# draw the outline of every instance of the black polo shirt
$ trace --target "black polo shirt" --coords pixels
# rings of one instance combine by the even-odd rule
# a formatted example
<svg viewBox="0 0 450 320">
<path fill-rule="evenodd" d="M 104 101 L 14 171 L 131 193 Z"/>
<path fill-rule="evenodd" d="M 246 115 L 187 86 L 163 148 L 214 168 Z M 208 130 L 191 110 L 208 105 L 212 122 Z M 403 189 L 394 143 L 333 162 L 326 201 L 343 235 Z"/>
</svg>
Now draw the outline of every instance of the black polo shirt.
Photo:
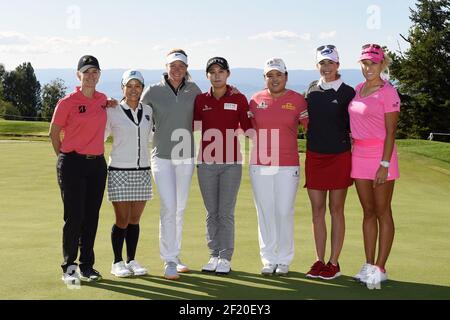
<svg viewBox="0 0 450 320">
<path fill-rule="evenodd" d="M 309 121 L 307 135 L 307 150 L 314 152 L 328 154 L 335 154 L 345 152 L 351 150 L 349 117 L 348 110 L 348 106 L 355 95 L 354 89 L 344 83 L 339 87 L 338 92 L 333 89 L 325 90 L 318 86 L 316 80 L 310 86 L 306 94 L 306 98 L 308 105 L 308 109 Z"/>
</svg>

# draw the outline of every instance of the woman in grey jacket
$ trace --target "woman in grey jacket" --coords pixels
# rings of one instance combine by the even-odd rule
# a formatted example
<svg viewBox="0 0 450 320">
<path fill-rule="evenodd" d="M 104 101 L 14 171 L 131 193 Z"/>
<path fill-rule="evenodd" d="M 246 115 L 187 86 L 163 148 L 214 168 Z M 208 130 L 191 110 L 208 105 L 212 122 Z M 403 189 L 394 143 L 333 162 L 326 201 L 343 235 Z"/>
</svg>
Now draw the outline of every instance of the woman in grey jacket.
<svg viewBox="0 0 450 320">
<path fill-rule="evenodd" d="M 182 230 L 184 210 L 187 200 L 194 167 L 194 143 L 192 129 L 194 102 L 197 95 L 201 94 L 201 90 L 191 79 L 187 70 L 188 66 L 187 54 L 182 49 L 174 49 L 169 52 L 166 58 L 166 70 L 160 83 L 148 87 L 143 94 L 142 102 L 152 108 L 155 128 L 151 163 L 153 176 L 160 196 L 160 255 L 164 263 L 164 278 L 174 280 L 179 278 L 178 273 L 189 272 L 188 267 L 180 262 L 179 258 L 181 247 Z"/>
</svg>

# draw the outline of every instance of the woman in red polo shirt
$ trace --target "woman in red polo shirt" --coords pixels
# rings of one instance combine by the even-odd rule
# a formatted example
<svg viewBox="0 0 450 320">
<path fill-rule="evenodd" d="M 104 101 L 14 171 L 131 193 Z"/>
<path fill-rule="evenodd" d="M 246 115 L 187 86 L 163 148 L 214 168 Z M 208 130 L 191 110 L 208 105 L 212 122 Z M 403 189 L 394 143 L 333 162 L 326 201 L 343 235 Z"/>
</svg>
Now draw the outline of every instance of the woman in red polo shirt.
<svg viewBox="0 0 450 320">
<path fill-rule="evenodd" d="M 96 281 L 101 279 L 100 273 L 93 268 L 95 259 L 94 252 L 94 243 L 97 230 L 100 209 L 106 182 L 106 163 L 103 155 L 104 151 L 104 135 L 107 117 L 106 110 L 107 99 L 104 94 L 96 91 L 96 86 L 100 77 L 100 67 L 97 59 L 92 56 L 84 56 L 79 60 L 77 76 L 81 84 L 74 92 L 61 99 L 56 106 L 53 116 L 49 133 L 55 153 L 58 157 L 57 166 L 57 175 L 64 207 L 63 248 L 64 261 L 61 266 L 63 270 L 62 280 L 66 283 L 78 283 L 79 279 L 86 281 Z M 80 247 L 79 268 L 78 274 L 76 261 L 78 254 L 78 247 Z"/>
<path fill-rule="evenodd" d="M 198 181 L 206 209 L 207 242 L 210 253 L 210 259 L 207 264 L 202 267 L 202 272 L 213 272 L 224 275 L 231 271 L 231 260 L 234 250 L 234 212 L 242 174 L 242 159 L 238 137 L 240 127 L 245 131 L 251 128 L 251 123 L 248 117 L 248 103 L 246 97 L 239 93 L 233 93 L 233 88 L 226 83 L 230 75 L 228 62 L 223 57 L 214 57 L 208 60 L 206 68 L 206 74 L 211 83 L 210 90 L 196 97 L 194 109 L 194 120 L 201 122 L 202 136 L 197 168 Z"/>
</svg>

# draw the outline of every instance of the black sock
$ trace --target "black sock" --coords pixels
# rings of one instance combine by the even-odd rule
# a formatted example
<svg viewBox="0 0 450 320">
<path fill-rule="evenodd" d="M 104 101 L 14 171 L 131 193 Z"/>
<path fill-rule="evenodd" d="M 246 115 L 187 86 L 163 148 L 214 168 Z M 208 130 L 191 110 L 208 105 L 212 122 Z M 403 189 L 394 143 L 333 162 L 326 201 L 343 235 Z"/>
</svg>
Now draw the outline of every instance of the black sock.
<svg viewBox="0 0 450 320">
<path fill-rule="evenodd" d="M 139 224 L 129 224 L 128 227 L 126 236 L 127 254 L 127 263 L 131 262 L 130 261 L 135 259 L 135 256 L 138 242 L 140 229 Z"/>
<path fill-rule="evenodd" d="M 122 253 L 124 241 L 125 238 L 127 233 L 127 229 L 122 229 L 118 227 L 114 224 L 112 228 L 111 237 L 112 244 L 114 255 L 114 263 L 116 263 L 122 261 Z"/>
</svg>

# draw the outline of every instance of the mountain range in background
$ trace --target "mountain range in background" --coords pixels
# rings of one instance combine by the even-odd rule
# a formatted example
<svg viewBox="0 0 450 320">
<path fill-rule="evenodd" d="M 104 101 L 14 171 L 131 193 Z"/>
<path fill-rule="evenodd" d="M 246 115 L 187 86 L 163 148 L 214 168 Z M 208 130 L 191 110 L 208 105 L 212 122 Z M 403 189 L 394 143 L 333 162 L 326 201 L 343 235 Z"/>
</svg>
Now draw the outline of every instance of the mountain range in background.
<svg viewBox="0 0 450 320">
<path fill-rule="evenodd" d="M 231 70 L 231 74 L 228 83 L 238 88 L 249 99 L 256 92 L 260 90 L 264 87 L 263 70 L 254 68 L 239 68 Z M 36 69 L 35 73 L 38 80 L 42 86 L 57 78 L 64 80 L 67 93 L 72 92 L 79 82 L 73 69 Z M 122 97 L 120 82 L 123 72 L 127 69 L 110 69 L 106 70 L 102 70 L 101 78 L 97 89 L 110 97 L 118 99 Z M 311 82 L 318 79 L 319 75 L 318 70 L 290 70 L 287 87 L 303 94 Z M 344 69 L 339 71 L 345 83 L 353 87 L 364 80 L 360 70 L 352 69 Z M 188 70 L 194 80 L 203 92 L 207 91 L 210 86 L 210 82 L 206 79 L 205 71 L 201 70 Z M 157 83 L 161 80 L 163 70 L 140 70 L 144 77 L 146 85 Z"/>
</svg>

